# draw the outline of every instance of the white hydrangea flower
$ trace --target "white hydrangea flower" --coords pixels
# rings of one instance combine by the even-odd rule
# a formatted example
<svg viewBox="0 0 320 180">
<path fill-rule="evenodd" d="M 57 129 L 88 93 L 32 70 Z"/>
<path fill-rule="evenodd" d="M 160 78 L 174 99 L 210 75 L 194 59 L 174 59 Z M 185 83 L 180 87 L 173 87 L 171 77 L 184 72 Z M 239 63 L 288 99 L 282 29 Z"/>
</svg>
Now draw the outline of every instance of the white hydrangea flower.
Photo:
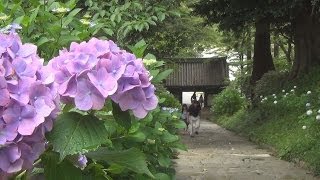
<svg viewBox="0 0 320 180">
<path fill-rule="evenodd" d="M 272 103 L 277 104 L 277 101 L 275 101 Z"/>
<path fill-rule="evenodd" d="M 10 18 L 10 17 L 5 14 L 1 13 L 0 14 L 0 20 L 3 21 L 4 21 Z"/>
<path fill-rule="evenodd" d="M 278 98 L 276 97 L 278 96 L 274 96 L 274 99 Z"/>
<path fill-rule="evenodd" d="M 292 89 L 291 88 L 291 92 L 294 92 L 296 90 Z"/>
<path fill-rule="evenodd" d="M 108 111 L 107 114 L 108 115 L 113 115 L 113 112 L 112 111 Z"/>
<path fill-rule="evenodd" d="M 320 114 L 320 108 L 317 112 Z"/>
<path fill-rule="evenodd" d="M 80 22 L 84 25 L 90 25 L 90 21 L 86 19 L 80 19 Z"/>
<path fill-rule="evenodd" d="M 286 96 L 290 94 L 288 93 L 285 94 Z"/>
<path fill-rule="evenodd" d="M 294 89 L 298 88 L 296 87 L 298 86 L 294 86 Z"/>
<path fill-rule="evenodd" d="M 87 19 L 91 18 L 92 16 L 89 14 L 85 14 L 83 17 Z"/>
<path fill-rule="evenodd" d="M 276 96 L 276 94 L 272 94 L 272 96 Z"/>
<path fill-rule="evenodd" d="M 261 96 L 260 94 L 260 98 L 263 98 L 262 94 Z"/>
<path fill-rule="evenodd" d="M 302 129 L 306 130 L 304 129 L 308 128 L 306 126 L 302 126 Z"/>
<path fill-rule="evenodd" d="M 309 117 L 313 112 L 312 111 L 312 110 L 309 110 L 306 112 Z"/>
<path fill-rule="evenodd" d="M 306 107 L 310 107 L 312 105 L 310 103 L 306 103 Z"/>
<path fill-rule="evenodd" d="M 149 66 L 153 64 L 157 63 L 156 59 L 143 59 L 143 63 L 148 66 Z"/>
<path fill-rule="evenodd" d="M 310 93 L 311 95 L 311 91 L 307 91 L 308 96 Z"/>
<path fill-rule="evenodd" d="M 94 27 L 96 24 L 97 23 L 91 22 L 90 21 L 89 27 Z"/>
<path fill-rule="evenodd" d="M 316 117 L 316 121 L 317 119 L 319 122 L 320 118 L 320 115 L 317 115 Z"/>
<path fill-rule="evenodd" d="M 59 13 L 65 13 L 70 11 L 70 9 L 68 8 L 62 7 L 58 7 L 60 8 L 56 8 L 52 9 L 52 12 Z"/>
</svg>

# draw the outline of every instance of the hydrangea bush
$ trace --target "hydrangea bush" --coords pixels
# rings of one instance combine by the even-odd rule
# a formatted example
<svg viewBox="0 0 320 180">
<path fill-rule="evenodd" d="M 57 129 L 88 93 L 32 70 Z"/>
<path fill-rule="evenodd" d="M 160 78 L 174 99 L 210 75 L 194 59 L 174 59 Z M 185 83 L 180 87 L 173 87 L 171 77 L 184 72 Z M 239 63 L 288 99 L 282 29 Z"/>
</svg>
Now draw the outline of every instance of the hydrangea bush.
<svg viewBox="0 0 320 180">
<path fill-rule="evenodd" d="M 59 110 L 59 98 L 53 85 L 53 78 L 50 78 L 50 72 L 47 68 L 43 66 L 43 59 L 40 59 L 37 54 L 37 47 L 32 44 L 23 44 L 16 33 L 12 32 L 9 34 L 0 34 L 0 176 L 4 178 L 8 173 L 12 173 L 32 167 L 33 162 L 45 151 L 45 138 L 44 133 L 52 129 L 53 120 L 55 119 Z"/>
<path fill-rule="evenodd" d="M 109 179 L 118 177 L 120 172 L 125 172 L 120 176 L 133 178 L 145 179 L 162 177 L 173 178 L 174 171 L 170 160 L 175 148 L 184 148 L 177 135 L 177 129 L 184 128 L 184 123 L 170 113 L 158 107 L 158 100 L 153 83 L 160 83 L 169 73 L 156 71 L 152 74 L 144 67 L 143 60 L 128 52 L 120 49 L 113 41 L 93 38 L 87 42 L 71 43 L 69 50 L 65 49 L 61 50 L 58 56 L 51 59 L 46 66 L 43 61 L 37 54 L 37 46 L 27 43 L 23 45 L 17 33 L 11 30 L 8 34 L 0 34 L 0 180 L 17 175 L 27 177 L 34 166 L 36 160 L 38 168 L 43 169 L 46 179 L 77 178 L 96 178 Z M 119 171 L 113 172 L 113 166 L 117 167 Z M 162 66 L 164 62 L 160 62 L 155 68 Z M 162 97 L 160 101 L 164 102 L 166 98 Z M 157 158 L 152 156 L 158 154 Z"/>
</svg>

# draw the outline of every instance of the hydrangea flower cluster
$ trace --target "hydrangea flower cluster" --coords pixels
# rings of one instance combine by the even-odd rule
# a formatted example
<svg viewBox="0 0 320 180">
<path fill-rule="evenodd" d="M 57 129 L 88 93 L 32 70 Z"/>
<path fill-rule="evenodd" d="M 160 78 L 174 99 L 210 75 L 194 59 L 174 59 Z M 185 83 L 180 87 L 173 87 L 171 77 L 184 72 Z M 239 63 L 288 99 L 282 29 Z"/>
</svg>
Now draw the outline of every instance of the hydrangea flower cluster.
<svg viewBox="0 0 320 180">
<path fill-rule="evenodd" d="M 54 79 L 50 76 L 50 72 L 43 65 L 43 60 L 38 57 L 37 52 L 37 47 L 32 44 L 23 44 L 17 34 L 13 31 L 9 34 L 0 34 L 0 177 L 4 177 L 9 174 L 32 167 L 33 163 L 45 149 L 45 141 L 44 132 L 51 130 L 53 121 L 56 117 L 59 111 L 58 106 L 58 98 L 52 85 Z"/>
<path fill-rule="evenodd" d="M 91 109 L 95 110 L 99 110 L 103 108 L 106 99 L 110 97 L 114 102 L 118 103 L 122 111 L 132 110 L 134 115 L 139 118 L 145 117 L 150 110 L 156 108 L 158 100 L 155 94 L 155 87 L 150 82 L 149 73 L 145 68 L 141 59 L 138 59 L 132 54 L 120 49 L 114 42 L 93 38 L 87 42 L 77 43 L 71 43 L 69 51 L 65 49 L 59 52 L 59 56 L 55 57 L 49 62 L 48 67 L 55 75 L 55 81 L 57 85 L 58 92 L 61 96 L 61 101 L 68 103 L 73 102 L 78 109 L 86 111 Z"/>
<path fill-rule="evenodd" d="M 162 107 L 162 108 L 163 111 L 167 111 L 171 113 L 176 112 L 180 111 L 179 110 L 178 108 L 168 107 Z"/>
</svg>

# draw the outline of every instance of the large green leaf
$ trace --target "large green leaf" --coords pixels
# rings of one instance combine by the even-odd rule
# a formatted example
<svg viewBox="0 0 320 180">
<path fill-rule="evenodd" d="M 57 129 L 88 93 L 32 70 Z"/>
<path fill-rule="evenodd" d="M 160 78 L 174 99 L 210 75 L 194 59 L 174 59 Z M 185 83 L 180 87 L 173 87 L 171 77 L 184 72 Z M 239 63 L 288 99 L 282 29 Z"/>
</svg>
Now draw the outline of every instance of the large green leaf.
<svg viewBox="0 0 320 180">
<path fill-rule="evenodd" d="M 175 128 L 180 129 L 186 128 L 186 126 L 185 122 L 180 120 L 180 119 L 176 120 L 175 120 L 172 122 Z"/>
<path fill-rule="evenodd" d="M 153 81 L 151 82 L 158 83 L 167 78 L 173 71 L 172 69 L 167 69 L 169 70 L 166 70 L 160 73 L 155 77 L 151 80 Z"/>
<path fill-rule="evenodd" d="M 145 41 L 143 40 L 141 40 L 133 46 L 128 46 L 130 50 L 134 53 L 136 57 L 141 58 L 142 58 L 145 51 L 147 47 L 147 45 Z"/>
<path fill-rule="evenodd" d="M 138 131 L 132 134 L 129 134 L 128 139 L 129 137 L 129 140 L 136 142 L 142 142 L 146 139 L 146 135 L 142 132 Z"/>
<path fill-rule="evenodd" d="M 70 113 L 65 113 L 59 116 L 54 126 L 53 130 L 49 133 L 47 137 L 50 143 L 52 144 L 55 151 L 60 153 L 60 158 L 63 159 L 67 155 L 79 153 L 84 153 L 90 150 L 98 148 L 101 144 L 107 142 L 107 131 L 104 125 L 104 122 L 100 120 L 93 116 L 87 115 L 84 116 L 78 113 L 74 112 L 68 112 Z"/>
<path fill-rule="evenodd" d="M 166 143 L 172 143 L 179 140 L 179 137 L 175 135 L 170 134 L 169 132 L 165 131 L 162 136 L 162 140 Z"/>
<path fill-rule="evenodd" d="M 130 115 L 128 111 L 122 111 L 118 104 L 114 103 L 112 103 L 112 106 L 113 110 L 112 110 L 114 118 L 118 124 L 122 126 L 128 130 L 131 128 L 131 119 Z"/>
<path fill-rule="evenodd" d="M 38 6 L 38 7 L 34 9 L 30 16 L 29 20 L 29 24 L 34 23 L 36 17 L 37 17 L 39 10 L 40 6 Z"/>
<path fill-rule="evenodd" d="M 100 148 L 94 152 L 90 152 L 86 154 L 89 158 L 100 161 L 105 161 L 110 164 L 112 163 L 120 165 L 126 168 L 139 174 L 145 174 L 153 178 L 155 177 L 152 174 L 149 170 L 147 165 L 145 156 L 142 152 L 135 148 L 127 149 L 129 150 L 117 151 L 110 151 L 106 148 Z"/>
<path fill-rule="evenodd" d="M 171 164 L 171 159 L 168 157 L 164 155 L 160 154 L 158 158 L 158 163 L 159 161 L 160 166 L 164 167 L 169 168 L 169 167 Z"/>
<path fill-rule="evenodd" d="M 53 41 L 51 40 L 46 37 L 41 37 L 36 43 L 38 47 L 48 42 Z"/>
<path fill-rule="evenodd" d="M 74 20 L 74 16 L 76 16 L 81 10 L 81 8 L 77 8 L 73 10 L 67 15 L 67 17 L 63 19 L 62 27 L 66 27 L 67 26 Z"/>
</svg>

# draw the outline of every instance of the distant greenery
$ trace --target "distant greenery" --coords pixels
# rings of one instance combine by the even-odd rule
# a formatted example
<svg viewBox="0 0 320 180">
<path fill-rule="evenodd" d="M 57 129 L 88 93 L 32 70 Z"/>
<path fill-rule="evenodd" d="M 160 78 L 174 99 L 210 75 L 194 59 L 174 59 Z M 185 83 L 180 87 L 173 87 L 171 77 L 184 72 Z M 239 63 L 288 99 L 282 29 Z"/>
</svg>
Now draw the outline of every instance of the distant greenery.
<svg viewBox="0 0 320 180">
<path fill-rule="evenodd" d="M 243 107 L 245 103 L 244 99 L 241 96 L 239 92 L 235 89 L 231 87 L 228 87 L 219 94 L 214 97 L 212 101 L 213 102 L 214 102 L 213 106 L 212 110 L 213 109 L 215 115 L 231 115 L 235 113 Z"/>
<path fill-rule="evenodd" d="M 150 27 L 155 26 L 164 21 L 169 17 L 174 16 L 179 17 L 179 1 L 172 3 L 165 1 L 160 1 L 150 0 L 142 2 L 137 0 L 132 1 L 110 0 L 112 1 L 94 0 L 87 0 L 83 1 L 75 0 L 66 0 L 62 1 L 52 0 L 11 1 L 7 0 L 2 0 L 0 6 L 0 28 L 10 24 L 13 22 L 21 25 L 22 29 L 20 33 L 22 37 L 23 41 L 33 43 L 37 45 L 39 54 L 47 60 L 58 54 L 59 49 L 69 46 L 70 43 L 75 41 L 78 42 L 86 40 L 93 36 L 105 39 L 111 39 L 117 42 L 120 46 L 125 47 L 129 44 L 134 44 L 141 39 L 132 39 L 129 43 L 128 38 L 133 34 L 148 31 Z"/>
</svg>

